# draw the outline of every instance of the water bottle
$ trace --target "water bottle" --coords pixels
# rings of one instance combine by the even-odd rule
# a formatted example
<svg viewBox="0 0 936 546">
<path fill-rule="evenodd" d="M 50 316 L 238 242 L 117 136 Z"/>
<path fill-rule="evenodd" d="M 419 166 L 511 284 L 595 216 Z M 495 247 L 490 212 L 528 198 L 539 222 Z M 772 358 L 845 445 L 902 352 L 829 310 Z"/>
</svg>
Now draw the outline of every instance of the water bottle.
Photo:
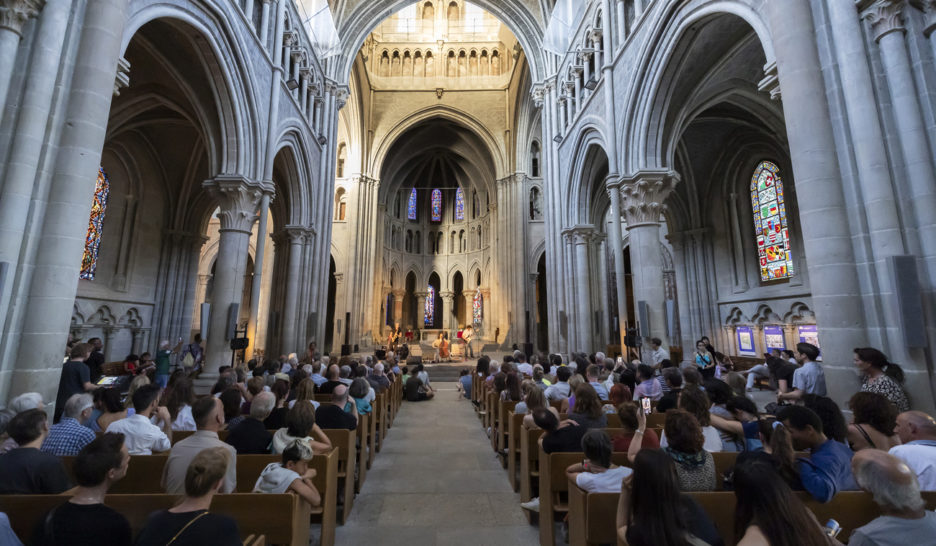
<svg viewBox="0 0 936 546">
<path fill-rule="evenodd" d="M 824 530 L 827 535 L 832 538 L 836 538 L 841 531 L 841 527 L 839 523 L 834 519 L 830 519 L 826 524 Z"/>
</svg>

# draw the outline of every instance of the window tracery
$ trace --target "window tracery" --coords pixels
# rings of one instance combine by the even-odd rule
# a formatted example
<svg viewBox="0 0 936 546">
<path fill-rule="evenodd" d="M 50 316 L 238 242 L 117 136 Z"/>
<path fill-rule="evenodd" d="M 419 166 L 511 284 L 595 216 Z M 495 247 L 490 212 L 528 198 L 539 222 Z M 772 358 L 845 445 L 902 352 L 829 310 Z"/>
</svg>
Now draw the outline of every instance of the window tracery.
<svg viewBox="0 0 936 546">
<path fill-rule="evenodd" d="M 757 167 L 753 175 L 750 187 L 759 264 L 762 281 L 771 281 L 789 278 L 794 274 L 792 261 L 788 222 L 786 214 L 782 182 L 777 165 L 769 161 L 762 161 Z"/>
</svg>

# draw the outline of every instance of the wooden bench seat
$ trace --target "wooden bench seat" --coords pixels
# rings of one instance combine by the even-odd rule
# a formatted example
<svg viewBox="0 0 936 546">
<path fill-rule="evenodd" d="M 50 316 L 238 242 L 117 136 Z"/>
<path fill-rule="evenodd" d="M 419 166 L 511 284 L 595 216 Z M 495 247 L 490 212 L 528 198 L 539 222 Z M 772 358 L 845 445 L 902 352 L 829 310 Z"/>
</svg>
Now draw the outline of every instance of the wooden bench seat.
<svg viewBox="0 0 936 546">
<path fill-rule="evenodd" d="M 323 431 L 329 439 L 333 447 L 338 449 L 337 472 L 337 485 L 343 492 L 343 501 L 339 521 L 343 526 L 350 514 L 353 504 L 355 492 L 355 471 L 357 459 L 356 438 L 356 432 L 342 429 L 324 429 Z"/>
</svg>

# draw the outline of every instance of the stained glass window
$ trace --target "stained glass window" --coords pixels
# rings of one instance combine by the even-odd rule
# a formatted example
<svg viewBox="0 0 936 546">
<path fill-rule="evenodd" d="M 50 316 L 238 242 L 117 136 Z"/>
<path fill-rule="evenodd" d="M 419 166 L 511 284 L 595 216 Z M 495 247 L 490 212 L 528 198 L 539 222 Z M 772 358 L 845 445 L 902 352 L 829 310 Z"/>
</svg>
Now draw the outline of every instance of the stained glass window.
<svg viewBox="0 0 936 546">
<path fill-rule="evenodd" d="M 103 228 L 103 224 L 109 195 L 109 180 L 103 168 L 99 168 L 91 209 L 80 273 L 80 279 L 94 280 Z"/>
<path fill-rule="evenodd" d="M 410 193 L 407 207 L 407 218 L 410 220 L 417 220 L 417 192 L 415 188 L 413 188 Z"/>
<path fill-rule="evenodd" d="M 425 325 L 430 327 L 434 324 L 435 296 L 435 290 L 433 286 L 429 284 L 428 288 L 427 295 L 425 303 Z"/>
<path fill-rule="evenodd" d="M 475 295 L 473 299 L 473 321 L 475 324 L 479 324 L 482 322 L 483 314 L 483 297 L 479 288 Z"/>
<path fill-rule="evenodd" d="M 431 219 L 433 222 L 437 222 L 441 221 L 442 211 L 442 192 L 438 189 L 434 189 L 431 194 Z"/>
<path fill-rule="evenodd" d="M 770 281 L 784 279 L 794 276 L 788 224 L 785 208 L 782 183 L 778 165 L 768 161 L 762 161 L 753 174 L 750 187 L 759 263 L 762 281 Z"/>
<path fill-rule="evenodd" d="M 465 220 L 465 199 L 463 190 L 459 187 L 456 191 L 455 202 L 455 216 L 456 220 Z"/>
</svg>

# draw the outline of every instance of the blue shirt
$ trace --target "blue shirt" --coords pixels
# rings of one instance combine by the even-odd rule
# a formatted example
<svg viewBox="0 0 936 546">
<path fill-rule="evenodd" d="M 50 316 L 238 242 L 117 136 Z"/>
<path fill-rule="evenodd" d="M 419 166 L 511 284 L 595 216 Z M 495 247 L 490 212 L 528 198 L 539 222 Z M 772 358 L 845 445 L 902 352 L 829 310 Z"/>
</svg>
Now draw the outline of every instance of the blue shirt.
<svg viewBox="0 0 936 546">
<path fill-rule="evenodd" d="M 313 373 L 310 377 L 310 378 L 314 383 L 316 387 L 318 387 L 327 382 L 327 379 L 320 374 L 316 373 Z"/>
<path fill-rule="evenodd" d="M 801 367 L 794 371 L 792 388 L 801 390 L 807 394 L 815 394 L 819 396 L 827 396 L 826 385 L 824 373 L 821 367 L 818 363 L 812 361 L 808 361 Z"/>
<path fill-rule="evenodd" d="M 467 399 L 471 397 L 472 387 L 472 381 L 471 374 L 469 374 L 459 378 L 459 382 L 460 382 L 464 390 L 464 395 Z"/>
<path fill-rule="evenodd" d="M 833 440 L 828 440 L 812 451 L 810 458 L 798 458 L 797 465 L 804 488 L 818 501 L 824 503 L 829 502 L 837 492 L 842 491 L 859 489 L 854 479 L 851 468 L 852 450 L 844 444 Z"/>
<path fill-rule="evenodd" d="M 593 386 L 601 401 L 606 401 L 609 399 L 609 394 L 607 389 L 602 383 L 598 382 L 590 382 L 590 385 Z"/>
<path fill-rule="evenodd" d="M 88 444 L 95 439 L 95 433 L 88 428 L 81 425 L 76 419 L 63 416 L 60 422 L 50 427 L 48 435 L 42 444 L 41 451 L 57 456 L 71 456 L 76 455 Z"/>
</svg>

